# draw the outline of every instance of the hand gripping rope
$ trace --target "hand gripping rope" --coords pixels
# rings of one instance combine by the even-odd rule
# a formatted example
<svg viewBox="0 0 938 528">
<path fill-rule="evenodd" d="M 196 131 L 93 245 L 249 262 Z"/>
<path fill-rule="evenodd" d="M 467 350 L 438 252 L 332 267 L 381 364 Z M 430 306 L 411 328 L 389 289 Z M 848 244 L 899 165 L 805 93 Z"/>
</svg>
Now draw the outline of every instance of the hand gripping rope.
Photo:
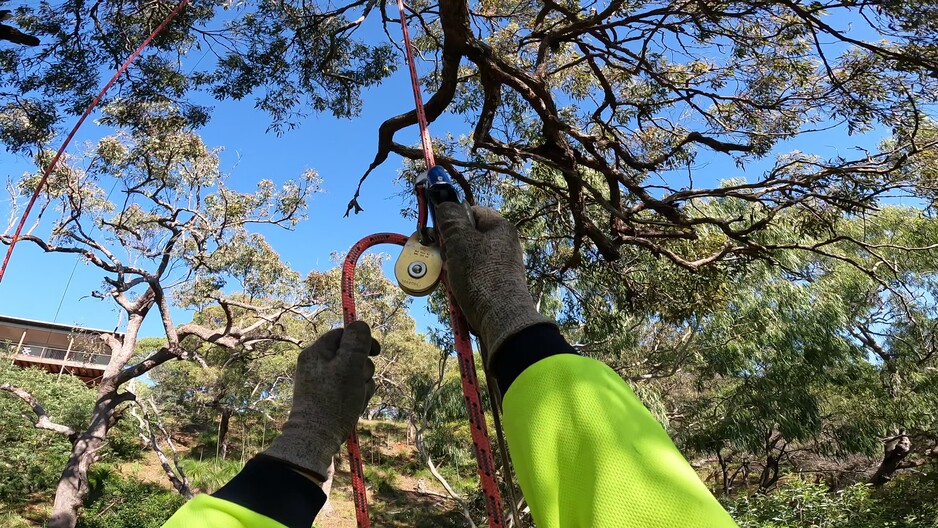
<svg viewBox="0 0 938 528">
<path fill-rule="evenodd" d="M 496 479 L 494 460 L 489 440 L 472 351 L 468 325 L 451 294 L 447 291 L 450 315 L 465 401 L 478 468 L 484 494 L 490 528 L 505 527 L 500 494 Z M 355 266 L 362 253 L 371 247 L 380 244 L 394 244 L 404 246 L 408 241 L 408 236 L 391 233 L 380 233 L 365 237 L 351 248 L 343 264 L 341 283 L 344 323 L 349 324 L 357 319 L 354 295 Z M 370 527 L 360 449 L 357 433 L 353 431 L 347 442 L 357 523 L 360 528 Z"/>
<path fill-rule="evenodd" d="M 494 459 L 488 437 L 467 322 L 448 290 L 448 301 L 463 391 L 470 424 L 473 443 L 488 514 L 488 523 L 491 528 L 505 527 L 501 498 L 496 479 Z M 65 150 L 79 129 L 105 94 L 158 34 L 189 4 L 190 0 L 181 0 L 175 7 L 126 60 L 92 101 L 72 129 L 43 174 L 18 224 L 0 268 L 1 282 L 16 244 L 33 207 Z M 443 178 L 443 184 L 453 194 L 445 172 L 435 166 L 432 144 L 419 86 L 403 1 L 398 0 L 406 57 L 410 75 L 426 168 L 433 175 Z M 344 322 L 347 324 L 357 319 L 354 298 L 354 280 L 355 266 L 361 254 L 372 246 L 385 243 L 406 246 L 410 240 L 406 236 L 392 233 L 381 233 L 366 237 L 353 246 L 346 257 L 342 272 L 342 297 Z M 360 528 L 370 527 L 358 435 L 353 431 L 348 442 L 357 523 Z M 418 213 L 417 234 L 421 242 L 430 243 L 426 224 L 428 216 L 427 181 L 420 181 L 415 187 Z M 497 403 L 489 383 L 493 406 Z M 506 458 L 504 447 L 500 442 L 502 457 Z M 496 430 L 499 425 L 496 413 Z M 425 293 L 432 291 L 432 285 Z"/>
<path fill-rule="evenodd" d="M 451 200 L 455 196 L 448 178 L 442 168 L 436 167 L 427 119 L 424 110 L 406 18 L 403 0 L 398 0 L 406 56 L 415 103 L 415 107 L 428 176 L 427 180 L 418 180 L 415 188 L 418 218 L 416 236 L 409 238 L 402 234 L 382 233 L 366 237 L 353 246 L 346 257 L 342 270 L 342 295 L 344 323 L 348 324 L 357 319 L 354 296 L 354 277 L 356 264 L 362 252 L 375 245 L 384 243 L 409 246 L 417 236 L 421 242 L 430 243 L 426 226 L 428 214 L 428 187 L 447 190 Z M 486 504 L 489 528 L 505 527 L 501 497 L 497 482 L 494 459 L 489 440 L 472 350 L 468 324 L 449 290 L 447 290 L 450 316 L 465 402 L 478 469 Z M 357 523 L 360 528 L 370 527 L 363 470 L 357 433 L 353 431 L 347 442 Z M 427 270 L 418 267 L 418 272 Z M 431 286 L 425 293 L 433 290 Z"/>
</svg>

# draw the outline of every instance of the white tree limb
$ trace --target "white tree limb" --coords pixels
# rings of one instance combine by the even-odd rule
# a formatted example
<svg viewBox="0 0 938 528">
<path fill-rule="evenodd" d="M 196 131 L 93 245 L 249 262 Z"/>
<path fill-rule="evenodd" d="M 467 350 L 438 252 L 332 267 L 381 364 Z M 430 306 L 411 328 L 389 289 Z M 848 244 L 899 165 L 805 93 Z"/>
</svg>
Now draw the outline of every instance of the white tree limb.
<svg viewBox="0 0 938 528">
<path fill-rule="evenodd" d="M 73 429 L 67 426 L 55 423 L 48 416 L 43 406 L 39 403 L 37 399 L 28 392 L 18 387 L 5 383 L 0 385 L 0 390 L 8 392 L 16 396 L 25 402 L 30 406 L 37 417 L 37 422 L 34 424 L 35 428 L 48 430 L 71 437 L 77 434 Z"/>
<path fill-rule="evenodd" d="M 160 462 L 163 469 L 174 488 L 188 500 L 193 497 L 189 482 L 180 465 L 178 452 L 158 417 L 154 403 L 151 399 L 149 402 L 153 409 L 157 425 L 164 436 L 167 444 L 173 453 L 173 467 L 170 463 L 160 446 L 152 426 L 151 418 L 145 405 L 135 401 L 130 409 L 130 413 L 136 420 L 138 424 L 138 434 L 145 444 L 153 450 Z M 136 407 L 140 408 L 144 416 L 137 414 Z"/>
</svg>

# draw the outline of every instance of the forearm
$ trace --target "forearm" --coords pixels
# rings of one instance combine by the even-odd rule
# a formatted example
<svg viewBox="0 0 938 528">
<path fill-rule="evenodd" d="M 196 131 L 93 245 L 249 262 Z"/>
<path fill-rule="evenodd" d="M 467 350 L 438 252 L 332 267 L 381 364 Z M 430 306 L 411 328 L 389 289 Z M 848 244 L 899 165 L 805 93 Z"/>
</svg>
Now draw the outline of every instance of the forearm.
<svg viewBox="0 0 938 528">
<path fill-rule="evenodd" d="M 331 330 L 300 352 L 294 377 L 293 403 L 289 417 L 280 434 L 266 450 L 251 460 L 236 477 L 210 497 L 200 496 L 179 510 L 165 525 L 171 528 L 197 526 L 232 528 L 253 526 L 270 527 L 309 528 L 327 499 L 319 485 L 310 479 L 325 476 L 343 440 L 349 436 L 374 391 L 374 365 L 370 357 L 379 353 L 381 347 L 371 336 L 370 328 L 364 322 L 356 321 L 343 328 Z"/>
<path fill-rule="evenodd" d="M 736 525 L 678 451 L 666 433 L 617 374 L 600 362 L 577 356 L 556 330 L 549 327 L 535 327 L 517 335 L 501 350 L 494 371 L 504 394 L 505 429 L 511 456 L 521 486 L 539 528 L 561 528 L 579 526 L 628 528 L 633 527 L 730 527 Z"/>
<path fill-rule="evenodd" d="M 259 457 L 249 461 L 238 475 L 211 496 L 200 495 L 182 507 L 165 523 L 164 528 L 181 528 L 196 527 L 229 528 L 255 527 L 262 528 L 309 528 L 318 513 L 326 501 L 326 496 L 319 486 L 282 463 L 265 457 Z"/>
</svg>

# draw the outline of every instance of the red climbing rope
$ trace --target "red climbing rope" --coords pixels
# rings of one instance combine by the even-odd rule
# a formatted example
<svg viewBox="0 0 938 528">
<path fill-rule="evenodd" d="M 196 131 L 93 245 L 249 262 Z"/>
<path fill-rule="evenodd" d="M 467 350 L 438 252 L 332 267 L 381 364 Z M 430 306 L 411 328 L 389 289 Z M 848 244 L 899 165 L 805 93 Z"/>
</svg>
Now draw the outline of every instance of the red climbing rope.
<svg viewBox="0 0 938 528">
<path fill-rule="evenodd" d="M 341 287 L 343 314 L 343 320 L 346 325 L 357 320 L 357 316 L 355 304 L 354 287 L 355 267 L 361 254 L 372 246 L 383 243 L 404 245 L 409 237 L 392 233 L 379 233 L 364 238 L 352 247 L 346 257 L 342 268 Z M 360 528 L 367 528 L 371 525 L 368 514 L 366 493 L 360 449 L 357 433 L 354 429 L 347 442 L 350 460 L 349 461 L 357 523 Z"/>
<path fill-rule="evenodd" d="M 505 526 L 501 497 L 497 482 L 495 465 L 488 434 L 472 350 L 468 324 L 451 293 L 447 291 L 452 329 L 461 377 L 461 381 L 479 473 L 484 495 L 490 528 L 500 528 Z M 404 245 L 407 239 L 404 235 L 384 233 L 366 237 L 352 247 L 343 265 L 342 288 L 343 314 L 346 325 L 357 319 L 354 303 L 354 268 L 362 252 L 374 245 L 384 243 Z M 398 0 L 407 63 L 409 70 L 425 163 L 427 171 L 436 165 L 416 69 L 403 0 Z M 359 528 L 370 527 L 358 436 L 354 430 L 347 443 L 349 452 L 356 517 Z M 426 232 L 428 206 L 425 185 L 419 182 L 415 187 L 418 214 L 417 227 L 422 242 L 429 242 Z"/>
<path fill-rule="evenodd" d="M 499 528 L 505 526 L 501 497 L 496 478 L 496 471 L 485 419 L 467 322 L 449 291 L 448 292 L 449 308 L 463 391 L 478 468 L 484 494 L 490 528 Z M 365 237 L 352 247 L 346 257 L 342 268 L 341 289 L 344 323 L 347 325 L 358 319 L 355 304 L 355 268 L 361 254 L 372 246 L 385 243 L 403 246 L 409 237 L 392 233 L 380 233 Z M 363 469 L 357 432 L 353 431 L 347 442 L 357 525 L 361 528 L 370 528 Z"/>
<path fill-rule="evenodd" d="M 408 67 L 420 135 L 426 170 L 436 166 L 431 137 L 429 131 L 429 124 L 426 116 L 420 88 L 419 79 L 416 69 L 412 45 L 409 33 L 403 0 L 398 0 L 398 5 L 403 36 L 405 56 Z M 418 183 L 415 189 L 417 200 L 417 210 L 418 216 L 417 231 L 420 235 L 422 242 L 428 242 L 426 226 L 428 214 L 428 209 L 424 186 Z"/>
<path fill-rule="evenodd" d="M 398 5 L 402 30 L 403 34 L 405 51 L 415 103 L 415 107 L 421 139 L 426 168 L 428 170 L 436 165 L 431 139 L 428 128 L 428 124 L 422 99 L 418 76 L 417 75 L 412 46 L 409 33 L 403 0 L 398 0 Z"/>
<path fill-rule="evenodd" d="M 65 150 L 83 123 L 110 88 L 157 35 L 175 18 L 191 0 L 181 0 L 177 5 L 138 47 L 118 69 L 113 76 L 92 101 L 68 135 L 53 159 L 44 172 L 42 177 L 25 209 L 14 234 L 10 242 L 0 270 L 0 283 L 3 278 L 13 251 L 31 210 Z"/>
<path fill-rule="evenodd" d="M 487 431 L 472 350 L 468 323 L 454 299 L 451 292 L 447 290 L 451 322 L 460 371 L 463 390 L 480 478 L 485 495 L 489 526 L 494 528 L 504 526 L 502 502 L 496 478 L 494 461 Z M 428 121 L 426 116 L 414 59 L 414 49 L 411 43 L 403 0 L 397 0 L 404 41 L 405 56 L 408 66 L 426 168 L 428 171 L 436 165 Z M 427 210 L 426 187 L 418 184 L 416 188 L 418 215 L 418 232 L 423 234 L 426 226 Z M 440 243 L 443 241 L 437 232 Z"/>
<path fill-rule="evenodd" d="M 479 474 L 485 498 L 489 527 L 498 528 L 505 526 L 501 497 L 496 478 L 496 469 L 489 439 L 472 350 L 468 325 L 451 292 L 447 289 L 451 323 L 461 376 L 461 380 Z"/>
</svg>

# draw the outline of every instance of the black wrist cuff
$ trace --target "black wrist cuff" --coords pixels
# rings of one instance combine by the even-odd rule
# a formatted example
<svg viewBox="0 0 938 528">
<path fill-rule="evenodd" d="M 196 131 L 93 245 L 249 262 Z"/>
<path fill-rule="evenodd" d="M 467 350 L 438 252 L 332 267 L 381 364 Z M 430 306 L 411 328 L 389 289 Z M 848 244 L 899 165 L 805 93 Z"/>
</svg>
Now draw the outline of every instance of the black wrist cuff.
<svg viewBox="0 0 938 528">
<path fill-rule="evenodd" d="M 309 528 L 327 499 L 322 489 L 309 479 L 297 473 L 283 462 L 264 456 L 251 459 L 236 476 L 211 496 L 231 502 L 268 517 L 290 528 Z"/>
<path fill-rule="evenodd" d="M 275 457 L 269 455 L 265 452 L 261 452 L 254 455 L 254 459 L 267 459 L 286 466 L 290 468 L 294 471 L 302 474 L 313 480 L 320 485 L 326 481 L 327 477 L 319 473 L 285 460 Z"/>
<path fill-rule="evenodd" d="M 563 354 L 577 354 L 576 350 L 567 343 L 557 327 L 553 324 L 539 324 L 527 328 L 507 339 L 502 345 L 494 356 L 491 371 L 495 376 L 500 390 L 503 395 L 518 376 L 528 367 L 541 360 L 554 355 Z"/>
</svg>

